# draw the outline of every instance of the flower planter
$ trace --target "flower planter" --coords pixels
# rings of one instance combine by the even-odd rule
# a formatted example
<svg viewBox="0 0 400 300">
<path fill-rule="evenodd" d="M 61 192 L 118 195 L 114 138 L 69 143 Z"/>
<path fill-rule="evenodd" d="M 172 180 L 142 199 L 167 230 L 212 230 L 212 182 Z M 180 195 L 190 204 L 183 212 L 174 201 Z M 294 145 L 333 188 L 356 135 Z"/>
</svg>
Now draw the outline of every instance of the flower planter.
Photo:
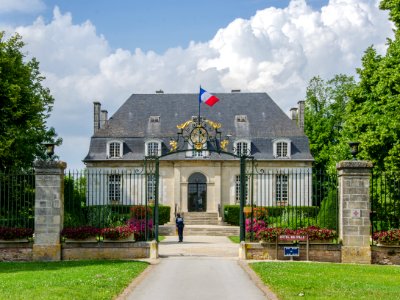
<svg viewBox="0 0 400 300">
<path fill-rule="evenodd" d="M 16 239 L 6 240 L 0 239 L 0 243 L 27 243 L 29 242 L 28 238 L 24 238 L 20 239 Z"/>
<path fill-rule="evenodd" d="M 312 244 L 331 244 L 333 243 L 333 239 L 326 239 L 324 240 L 310 240 L 309 243 Z"/>
<path fill-rule="evenodd" d="M 122 239 L 111 239 L 105 238 L 104 237 L 103 242 L 108 243 L 112 242 L 117 243 L 130 242 L 134 242 L 134 236 L 132 233 L 129 237 Z"/>
<path fill-rule="evenodd" d="M 94 243 L 98 242 L 97 237 L 88 237 L 90 238 L 82 239 L 71 239 L 67 238 L 65 239 L 65 243 Z"/>
<path fill-rule="evenodd" d="M 376 245 L 381 246 L 399 246 L 399 242 L 397 241 L 393 241 L 389 242 L 378 242 L 378 244 Z"/>
</svg>

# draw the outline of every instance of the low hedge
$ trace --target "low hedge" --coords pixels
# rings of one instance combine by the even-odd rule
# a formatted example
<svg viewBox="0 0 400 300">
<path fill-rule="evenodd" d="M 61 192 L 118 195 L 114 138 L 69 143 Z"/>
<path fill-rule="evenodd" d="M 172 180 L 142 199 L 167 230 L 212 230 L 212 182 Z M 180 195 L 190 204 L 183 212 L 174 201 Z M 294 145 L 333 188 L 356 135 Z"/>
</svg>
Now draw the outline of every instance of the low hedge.
<svg viewBox="0 0 400 300">
<path fill-rule="evenodd" d="M 159 205 L 159 225 L 162 225 L 168 223 L 170 221 L 170 217 L 171 207 L 169 206 Z"/>
<path fill-rule="evenodd" d="M 239 225 L 240 211 L 240 206 L 238 205 L 224 205 L 224 221 L 229 224 L 237 226 Z"/>
<path fill-rule="evenodd" d="M 302 213 L 305 217 L 314 218 L 318 215 L 319 211 L 319 207 L 315 206 L 305 206 L 301 207 L 289 206 L 277 206 L 275 207 L 264 207 L 267 209 L 269 217 L 278 217 L 282 216 L 284 212 L 294 213 L 292 212 Z M 240 205 L 224 205 L 224 221 L 229 224 L 237 226 L 239 225 L 240 215 Z"/>
</svg>

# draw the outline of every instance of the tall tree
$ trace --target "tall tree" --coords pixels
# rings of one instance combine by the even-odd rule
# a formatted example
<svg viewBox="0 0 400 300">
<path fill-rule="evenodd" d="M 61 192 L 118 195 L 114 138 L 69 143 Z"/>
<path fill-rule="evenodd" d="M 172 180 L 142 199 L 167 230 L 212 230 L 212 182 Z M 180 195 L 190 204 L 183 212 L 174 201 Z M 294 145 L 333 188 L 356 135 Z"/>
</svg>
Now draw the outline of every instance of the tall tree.
<svg viewBox="0 0 400 300">
<path fill-rule="evenodd" d="M 315 167 L 318 169 L 330 169 L 334 170 L 336 160 L 345 158 L 348 153 L 348 146 L 343 146 L 342 140 L 343 126 L 346 119 L 346 107 L 349 100 L 348 94 L 350 90 L 354 88 L 355 82 L 353 78 L 345 75 L 338 75 L 327 81 L 325 81 L 319 77 L 315 77 L 311 79 L 307 88 L 305 103 L 305 132 L 309 139 L 311 152 L 315 160 Z"/>
<path fill-rule="evenodd" d="M 357 70 L 360 80 L 356 87 L 350 94 L 351 99 L 348 106 L 348 113 L 349 117 L 345 126 L 352 136 L 358 139 L 361 143 L 361 150 L 360 157 L 366 159 L 373 161 L 377 169 L 389 171 L 400 171 L 400 165 L 400 54 L 400 0 L 382 0 L 380 6 L 381 9 L 389 10 L 390 20 L 394 22 L 395 28 L 395 36 L 394 40 L 388 39 L 388 48 L 384 56 L 378 54 L 373 47 L 368 48 L 365 53 L 362 60 L 362 67 Z"/>
<path fill-rule="evenodd" d="M 31 168 L 32 164 L 36 157 L 45 157 L 45 151 L 42 144 L 56 138 L 56 134 L 53 128 L 47 129 L 46 122 L 52 107 L 54 100 L 50 93 L 49 89 L 44 87 L 42 83 L 45 78 L 39 73 L 39 64 L 35 59 L 27 60 L 22 51 L 24 44 L 21 37 L 17 34 L 6 40 L 4 32 L 0 32 L 0 171 L 27 169 Z M 61 138 L 56 141 L 61 144 Z"/>
</svg>

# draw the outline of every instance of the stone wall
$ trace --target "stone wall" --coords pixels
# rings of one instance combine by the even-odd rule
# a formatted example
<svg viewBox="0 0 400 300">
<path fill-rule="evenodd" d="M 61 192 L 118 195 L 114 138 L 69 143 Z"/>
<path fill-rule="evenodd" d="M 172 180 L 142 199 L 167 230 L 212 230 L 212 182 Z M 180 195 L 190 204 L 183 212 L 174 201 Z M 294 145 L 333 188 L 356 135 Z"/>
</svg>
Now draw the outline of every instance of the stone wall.
<svg viewBox="0 0 400 300">
<path fill-rule="evenodd" d="M 263 260 L 290 260 L 290 257 L 284 257 L 284 247 L 289 247 L 294 245 L 292 244 L 280 244 L 276 245 L 275 243 L 246 243 L 246 259 Z M 333 262 L 337 263 L 341 262 L 341 245 L 337 244 L 324 244 L 309 244 L 308 257 L 308 261 L 329 262 Z M 300 255 L 297 257 L 293 257 L 294 261 L 307 261 L 307 245 L 304 243 L 302 243 L 297 246 L 299 246 Z"/>
<path fill-rule="evenodd" d="M 396 265 L 400 265 L 400 247 L 398 246 L 372 246 L 372 263 L 375 264 L 392 265 L 392 264 Z"/>
<path fill-rule="evenodd" d="M 8 242 L 6 243 L 0 243 L 0 261 L 32 261 L 33 255 L 32 248 L 33 244 L 31 243 L 23 243 L 15 242 L 17 243 Z"/>
<path fill-rule="evenodd" d="M 62 246 L 62 260 L 85 260 L 108 259 L 125 259 L 129 260 L 132 259 L 151 258 L 151 243 L 145 242 L 104 242 L 100 243 L 96 242 L 91 242 L 89 243 L 64 243 Z"/>
</svg>

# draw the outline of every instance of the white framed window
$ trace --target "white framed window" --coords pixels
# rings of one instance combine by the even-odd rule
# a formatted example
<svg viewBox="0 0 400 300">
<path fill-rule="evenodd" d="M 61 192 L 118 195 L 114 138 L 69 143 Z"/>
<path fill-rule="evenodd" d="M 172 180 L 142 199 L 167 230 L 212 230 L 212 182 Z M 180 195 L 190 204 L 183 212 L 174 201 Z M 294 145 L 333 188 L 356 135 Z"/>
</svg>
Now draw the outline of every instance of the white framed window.
<svg viewBox="0 0 400 300">
<path fill-rule="evenodd" d="M 291 157 L 291 141 L 288 139 L 278 139 L 273 141 L 273 154 L 275 158 L 286 158 L 286 159 Z"/>
<path fill-rule="evenodd" d="M 161 141 L 157 140 L 150 140 L 145 142 L 145 155 L 148 156 L 161 156 Z"/>
<path fill-rule="evenodd" d="M 109 141 L 111 142 L 107 143 L 107 158 L 121 158 L 123 153 L 123 143 L 120 141 Z"/>
<path fill-rule="evenodd" d="M 280 205 L 285 204 L 288 202 L 288 189 L 289 191 L 288 182 L 288 175 L 284 174 L 277 174 L 275 180 L 276 178 L 276 200 Z"/>
<path fill-rule="evenodd" d="M 147 200 L 149 201 L 153 201 L 155 200 L 156 184 L 156 179 L 154 174 L 152 174 L 147 176 Z"/>
<path fill-rule="evenodd" d="M 239 141 L 235 141 L 234 144 L 235 154 L 239 156 L 244 155 L 250 155 L 251 153 L 251 142 L 248 140 L 237 140 Z"/>
<path fill-rule="evenodd" d="M 108 176 L 108 197 L 109 203 L 120 202 L 121 198 L 121 175 L 119 174 L 113 174 Z"/>
<path fill-rule="evenodd" d="M 236 175 L 235 178 L 235 203 L 240 203 L 240 188 L 241 184 L 240 179 L 240 175 Z M 245 201 L 246 205 L 248 202 L 249 188 L 249 184 L 250 178 L 251 177 L 247 176 L 246 181 L 245 199 Z"/>
</svg>

